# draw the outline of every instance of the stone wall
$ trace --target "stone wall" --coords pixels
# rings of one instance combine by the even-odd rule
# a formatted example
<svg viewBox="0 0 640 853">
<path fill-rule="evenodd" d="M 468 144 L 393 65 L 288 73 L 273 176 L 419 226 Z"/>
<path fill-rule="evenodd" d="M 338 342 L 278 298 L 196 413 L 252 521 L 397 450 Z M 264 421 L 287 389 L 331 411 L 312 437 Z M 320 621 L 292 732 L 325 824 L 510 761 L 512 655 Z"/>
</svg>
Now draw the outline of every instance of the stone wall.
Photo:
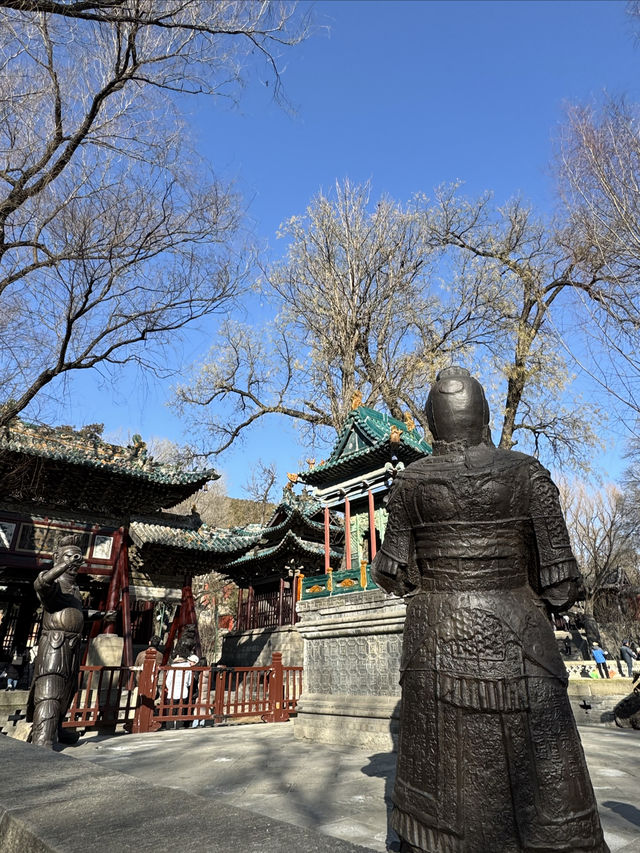
<svg viewBox="0 0 640 853">
<path fill-rule="evenodd" d="M 292 626 L 287 626 L 239 632 L 227 632 L 223 638 L 220 664 L 231 667 L 254 666 L 266 666 L 270 664 L 273 652 L 281 652 L 283 656 L 283 665 L 288 666 L 301 666 L 303 662 L 303 640 L 296 628 Z"/>
<path fill-rule="evenodd" d="M 304 640 L 304 683 L 302 697 L 294 724 L 294 733 L 297 738 L 329 743 L 343 743 L 384 751 L 392 750 L 397 734 L 400 693 L 399 671 L 405 608 L 403 600 L 387 595 L 379 590 L 298 602 L 298 612 L 301 618 L 297 627 Z"/>
</svg>

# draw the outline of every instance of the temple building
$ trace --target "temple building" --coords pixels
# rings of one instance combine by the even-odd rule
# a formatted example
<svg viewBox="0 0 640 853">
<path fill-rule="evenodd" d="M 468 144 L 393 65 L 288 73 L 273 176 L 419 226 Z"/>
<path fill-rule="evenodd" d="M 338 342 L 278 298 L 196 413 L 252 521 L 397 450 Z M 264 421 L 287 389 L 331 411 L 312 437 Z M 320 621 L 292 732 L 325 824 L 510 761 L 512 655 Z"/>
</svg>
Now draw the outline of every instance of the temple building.
<svg viewBox="0 0 640 853">
<path fill-rule="evenodd" d="M 164 621 L 170 623 L 182 608 L 181 621 L 194 616 L 185 614 L 192 574 L 214 569 L 221 562 L 242 554 L 256 538 L 256 532 L 201 531 L 196 517 L 172 515 L 163 511 L 185 500 L 219 475 L 212 469 L 188 471 L 152 460 L 138 435 L 127 448 L 105 442 L 94 427 L 78 431 L 65 427 L 53 428 L 16 421 L 0 434 L 0 656 L 4 660 L 36 643 L 41 615 L 32 585 L 38 572 L 49 566 L 59 539 L 75 534 L 84 552 L 86 562 L 77 579 L 88 609 L 118 609 L 117 625 L 105 627 L 105 633 L 115 632 L 124 638 L 123 663 L 131 663 L 134 644 L 145 644 L 152 633 L 158 633 Z M 97 621 L 92 633 L 100 632 L 102 625 Z"/>
<path fill-rule="evenodd" d="M 254 665 L 268 661 L 273 651 L 283 652 L 285 663 L 295 665 L 299 663 L 302 651 L 301 642 L 294 629 L 297 619 L 296 604 L 300 597 L 305 576 L 322 572 L 326 562 L 337 568 L 340 564 L 344 547 L 344 527 L 341 519 L 331 514 L 326 514 L 323 506 L 307 492 L 296 496 L 290 483 L 283 491 L 282 500 L 254 543 L 240 556 L 227 562 L 219 571 L 239 587 L 236 620 L 232 630 L 224 639 L 222 662 L 228 665 Z"/>
<path fill-rule="evenodd" d="M 407 464 L 431 452 L 431 448 L 419 435 L 413 426 L 366 407 L 359 406 L 351 411 L 328 459 L 299 474 L 291 474 L 280 505 L 256 542 L 241 556 L 228 562 L 220 571 L 240 586 L 236 624 L 224 639 L 222 662 L 229 665 L 254 665 L 266 663 L 274 650 L 282 652 L 288 665 L 302 664 L 303 644 L 296 626 L 299 619 L 295 601 L 323 598 L 377 589 L 369 574 L 369 565 L 384 534 L 387 516 L 383 501 L 395 473 Z M 293 493 L 293 484 L 305 484 L 302 495 Z M 349 530 L 348 542 L 344 531 Z"/>
</svg>

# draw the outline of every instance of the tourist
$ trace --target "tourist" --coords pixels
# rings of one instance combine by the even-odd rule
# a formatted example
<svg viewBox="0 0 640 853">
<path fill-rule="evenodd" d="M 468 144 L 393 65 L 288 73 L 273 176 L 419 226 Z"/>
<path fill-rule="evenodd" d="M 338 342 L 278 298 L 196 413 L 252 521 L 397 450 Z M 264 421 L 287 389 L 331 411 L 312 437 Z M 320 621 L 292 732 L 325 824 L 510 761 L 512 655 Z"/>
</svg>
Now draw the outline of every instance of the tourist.
<svg viewBox="0 0 640 853">
<path fill-rule="evenodd" d="M 628 672 L 628 678 L 632 677 L 633 662 L 637 657 L 637 656 L 630 647 L 628 640 L 623 640 L 620 650 L 620 658 L 626 663 Z"/>
<path fill-rule="evenodd" d="M 205 669 L 194 672 L 194 685 L 192 697 L 194 704 L 194 713 L 203 714 L 207 714 L 211 682 L 211 670 L 208 666 L 206 657 L 202 657 L 198 660 L 194 654 L 194 657 L 199 667 L 205 667 Z M 191 724 L 193 728 L 201 727 L 205 726 L 205 718 L 195 719 Z M 195 702 L 196 698 L 200 700 L 198 703 Z M 193 660 L 190 656 L 189 660 Z"/>
<path fill-rule="evenodd" d="M 180 713 L 180 709 L 184 702 L 188 698 L 192 681 L 192 675 L 191 668 L 194 664 L 184 654 L 184 650 L 179 645 L 176 655 L 171 664 L 171 668 L 167 670 L 165 678 L 165 686 L 167 698 L 171 706 L 170 717 L 177 717 Z M 166 723 L 168 728 L 174 729 L 178 726 L 174 719 Z"/>
<path fill-rule="evenodd" d="M 601 678 L 610 678 L 609 673 L 604 652 L 597 642 L 593 642 L 593 646 L 591 654 L 596 663 L 599 673 Z"/>
<path fill-rule="evenodd" d="M 13 663 L 7 663 L 2 674 L 6 679 L 6 684 L 5 691 L 15 691 L 17 687 L 19 677 L 19 673 Z"/>
</svg>

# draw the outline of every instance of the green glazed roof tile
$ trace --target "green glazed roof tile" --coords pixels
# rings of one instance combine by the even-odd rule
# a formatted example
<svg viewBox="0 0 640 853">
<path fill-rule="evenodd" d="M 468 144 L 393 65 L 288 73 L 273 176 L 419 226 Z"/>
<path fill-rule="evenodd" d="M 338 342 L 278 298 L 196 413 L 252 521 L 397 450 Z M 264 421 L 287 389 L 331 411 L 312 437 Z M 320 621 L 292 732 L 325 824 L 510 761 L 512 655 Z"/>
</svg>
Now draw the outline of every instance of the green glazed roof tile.
<svg viewBox="0 0 640 853">
<path fill-rule="evenodd" d="M 197 529 L 190 527 L 156 523 L 151 520 L 135 519 L 130 526 L 130 534 L 135 544 L 139 547 L 147 545 L 157 545 L 184 550 L 193 550 L 222 555 L 236 554 L 250 547 L 261 538 L 263 529 L 254 524 L 244 529 L 236 529 L 208 528 L 204 525 Z"/>
<path fill-rule="evenodd" d="M 416 429 L 409 430 L 404 422 L 368 407 L 361 406 L 350 412 L 328 459 L 313 468 L 298 474 L 299 480 L 315 486 L 342 476 L 346 477 L 366 472 L 367 467 L 374 463 L 383 464 L 390 460 L 390 438 L 392 426 L 396 428 L 400 435 L 399 442 L 393 445 L 394 451 L 402 461 L 413 461 L 431 453 L 431 447 L 420 435 Z M 350 450 L 346 450 L 349 440 L 355 434 L 363 445 Z"/>
<path fill-rule="evenodd" d="M 140 441 L 125 447 L 108 443 L 96 435 L 88 437 L 77 431 L 27 423 L 18 419 L 0 433 L 0 449 L 47 459 L 58 460 L 95 469 L 100 469 L 152 482 L 175 485 L 186 484 L 200 484 L 220 477 L 214 469 L 205 469 L 189 471 L 177 466 L 158 462 L 148 455 L 144 442 Z"/>
</svg>

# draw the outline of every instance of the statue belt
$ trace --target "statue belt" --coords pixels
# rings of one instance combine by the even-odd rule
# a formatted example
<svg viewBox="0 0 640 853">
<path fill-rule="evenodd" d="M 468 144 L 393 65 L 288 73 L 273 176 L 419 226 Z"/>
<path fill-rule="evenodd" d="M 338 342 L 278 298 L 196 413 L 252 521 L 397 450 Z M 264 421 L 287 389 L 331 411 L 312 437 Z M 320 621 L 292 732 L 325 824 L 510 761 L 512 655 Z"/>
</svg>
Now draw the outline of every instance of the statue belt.
<svg viewBox="0 0 640 853">
<path fill-rule="evenodd" d="M 423 550 L 433 557 L 470 558 L 474 559 L 513 558 L 522 555 L 526 548 L 526 536 L 530 529 L 530 519 L 517 517 L 486 522 L 444 522 L 424 523 L 413 530 L 417 550 Z"/>
<path fill-rule="evenodd" d="M 64 635 L 64 638 L 67 639 L 80 638 L 81 634 L 81 631 L 70 631 L 58 628 L 42 628 L 42 634 L 45 635 L 53 634 L 55 633 Z"/>
<path fill-rule="evenodd" d="M 513 589 L 525 586 L 528 581 L 526 569 L 522 565 L 522 558 L 507 558 L 480 560 L 465 558 L 440 558 L 432 559 L 426 558 L 417 550 L 417 564 L 421 575 L 420 588 L 426 592 L 467 592 L 497 589 Z"/>
</svg>

